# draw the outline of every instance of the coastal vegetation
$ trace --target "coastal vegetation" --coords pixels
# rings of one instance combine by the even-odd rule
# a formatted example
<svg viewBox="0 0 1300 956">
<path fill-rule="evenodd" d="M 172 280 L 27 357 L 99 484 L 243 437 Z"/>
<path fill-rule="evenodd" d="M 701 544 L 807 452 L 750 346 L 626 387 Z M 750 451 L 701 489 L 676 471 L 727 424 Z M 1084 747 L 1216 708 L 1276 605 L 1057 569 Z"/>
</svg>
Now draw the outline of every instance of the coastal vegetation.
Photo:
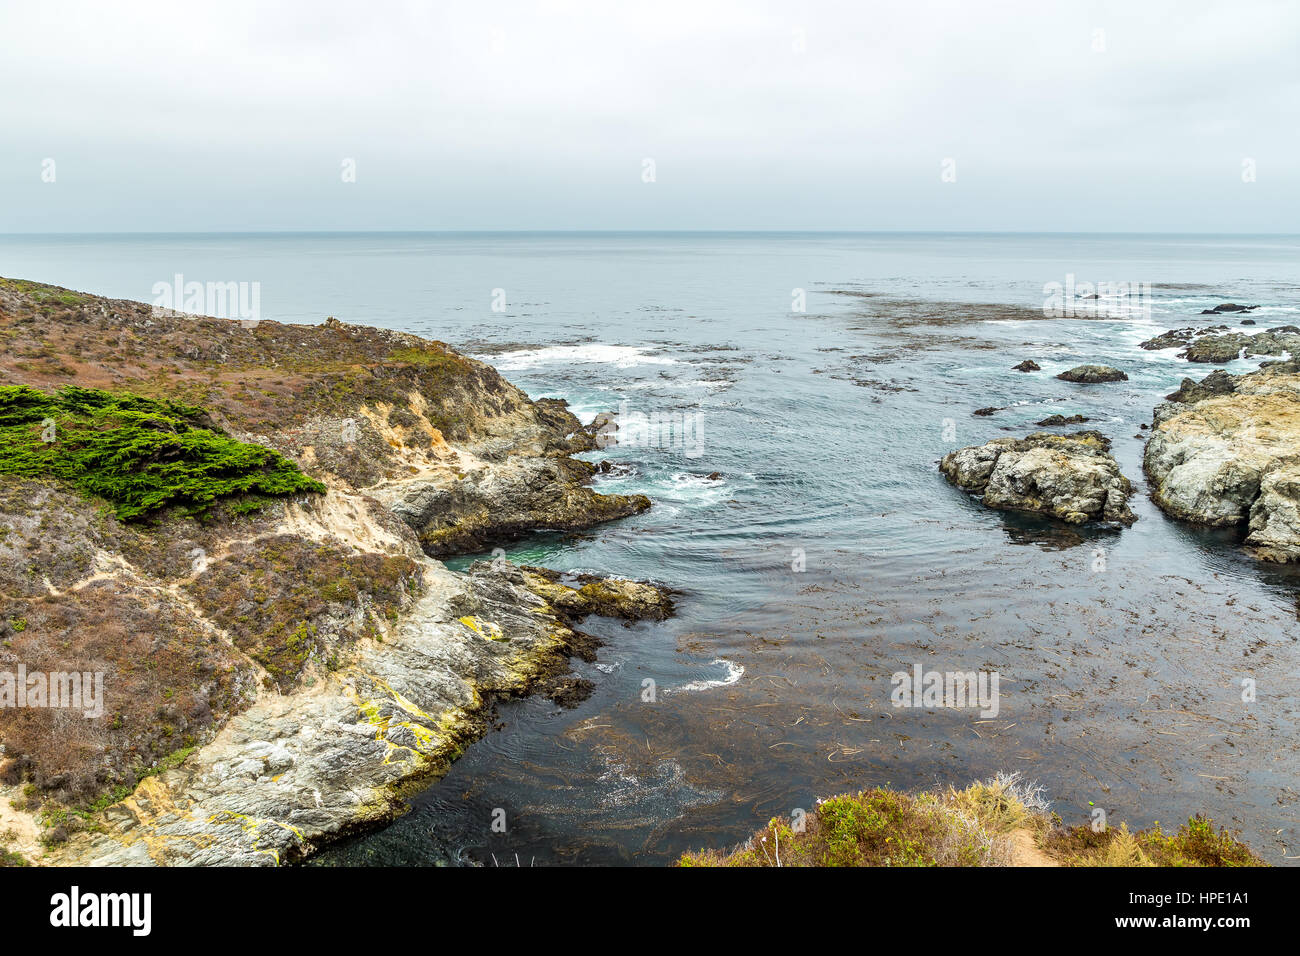
<svg viewBox="0 0 1300 956">
<path fill-rule="evenodd" d="M 234 439 L 216 429 L 200 424 L 207 419 L 202 409 L 170 401 L 158 401 L 127 392 L 113 392 L 68 385 L 51 395 L 23 385 L 0 385 L 0 473 L 31 478 L 53 477 L 109 502 L 120 520 L 136 519 L 170 505 L 189 515 L 203 515 L 217 500 L 240 496 L 236 511 L 258 508 L 265 498 L 326 490 L 323 484 L 303 474 L 296 465 L 272 449 Z"/>
<path fill-rule="evenodd" d="M 537 692 L 567 707 L 591 693 L 592 683 L 569 674 L 569 657 L 593 658 L 598 641 L 570 626 L 588 614 L 660 619 L 673 611 L 668 592 L 635 582 L 586 578 L 572 588 L 493 563 L 455 574 L 429 556 L 477 551 L 539 528 L 582 529 L 649 508 L 644 496 L 601 495 L 589 486 L 596 466 L 570 456 L 594 443 L 562 401 L 531 399 L 489 367 L 430 339 L 328 319 L 314 326 L 190 316 L 25 281 L 0 280 L 0 661 L 4 670 L 102 676 L 102 708 L 87 716 L 62 706 L 0 706 L 0 800 L 17 836 L 0 845 L 34 863 L 263 865 L 296 861 L 344 833 L 390 820 L 490 725 L 486 715 L 495 699 Z"/>
<path fill-rule="evenodd" d="M 1029 866 L 1230 867 L 1266 865 L 1249 848 L 1202 816 L 1195 817 L 1168 834 L 1157 824 L 1137 832 L 1121 827 L 1062 826 L 1059 818 L 1048 812 L 1041 788 L 1026 784 L 1016 775 L 1001 775 L 965 788 L 909 794 L 882 786 L 820 801 L 814 810 L 796 819 L 774 819 L 735 849 L 688 852 L 677 860 L 678 867 L 846 867 Z"/>
</svg>

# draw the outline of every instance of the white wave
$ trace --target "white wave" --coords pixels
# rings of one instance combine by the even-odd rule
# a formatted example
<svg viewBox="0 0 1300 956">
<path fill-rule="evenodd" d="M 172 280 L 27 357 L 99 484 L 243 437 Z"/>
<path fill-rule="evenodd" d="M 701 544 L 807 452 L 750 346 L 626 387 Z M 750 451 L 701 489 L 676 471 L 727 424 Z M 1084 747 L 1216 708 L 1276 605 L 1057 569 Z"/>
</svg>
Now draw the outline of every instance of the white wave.
<svg viewBox="0 0 1300 956">
<path fill-rule="evenodd" d="M 669 690 L 664 693 L 699 691 L 708 690 L 733 684 L 739 681 L 745 672 L 743 666 L 725 659 L 719 658 L 712 661 L 712 665 L 723 665 L 726 669 L 726 675 L 723 679 L 697 681 Z"/>
<path fill-rule="evenodd" d="M 502 353 L 497 359 L 496 366 L 500 371 L 516 371 L 530 369 L 549 364 L 607 364 L 619 368 L 629 368 L 640 365 L 666 365 L 677 364 L 676 360 L 668 357 L 648 354 L 649 348 L 595 343 L 591 344 L 564 346 L 553 346 Z"/>
</svg>

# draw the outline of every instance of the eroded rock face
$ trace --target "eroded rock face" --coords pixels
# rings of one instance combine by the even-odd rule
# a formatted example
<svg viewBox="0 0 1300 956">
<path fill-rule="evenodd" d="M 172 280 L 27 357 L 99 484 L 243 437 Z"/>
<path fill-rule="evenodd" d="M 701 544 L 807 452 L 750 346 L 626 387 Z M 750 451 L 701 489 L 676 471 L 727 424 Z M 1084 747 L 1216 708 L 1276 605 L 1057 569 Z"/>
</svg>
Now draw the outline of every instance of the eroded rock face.
<svg viewBox="0 0 1300 956">
<path fill-rule="evenodd" d="M 1060 373 L 1055 377 L 1062 380 L 1078 383 L 1091 384 L 1128 380 L 1127 374 L 1110 366 L 1095 364 L 1081 365 Z"/>
<path fill-rule="evenodd" d="M 1238 377 L 1215 372 L 1200 384 L 1186 382 L 1171 398 L 1177 399 L 1156 408 L 1153 428 L 1144 453 L 1144 465 L 1156 504 L 1174 517 L 1212 526 L 1247 526 L 1246 544 L 1262 559 L 1283 562 L 1300 560 L 1300 420 L 1300 367 L 1293 363 L 1279 363 Z"/>
<path fill-rule="evenodd" d="M 993 508 L 1044 513 L 1076 525 L 1092 520 L 1131 524 L 1136 518 L 1126 502 L 1133 489 L 1109 452 L 1109 442 L 1096 432 L 1084 431 L 1066 437 L 1037 432 L 1023 439 L 1004 438 L 952 452 L 942 459 L 939 470 L 954 484 L 966 491 L 982 495 L 983 504 Z"/>
<path fill-rule="evenodd" d="M 595 641 L 573 627 L 586 614 L 660 619 L 672 610 L 666 592 L 643 583 L 594 579 L 568 584 L 493 564 L 454 574 L 429 556 L 476 550 L 534 529 L 580 529 L 649 508 L 644 496 L 603 496 L 589 486 L 597 468 L 570 456 L 598 444 L 559 400 L 533 401 L 489 367 L 432 340 L 329 320 L 317 327 L 160 314 L 148 306 L 0 278 L 0 379 L 45 390 L 73 383 L 202 405 L 212 425 L 239 439 L 274 448 L 325 484 L 327 491 L 271 499 L 246 510 L 219 502 L 204 522 L 162 511 L 147 526 L 120 521 L 99 503 L 51 481 L 0 476 L 0 666 L 104 672 L 103 714 L 56 733 L 62 715 L 51 707 L 34 718 L 0 707 L 0 784 L 23 788 L 20 812 L 35 830 L 37 810 L 119 800 L 96 818 L 103 832 L 77 831 L 80 815 L 50 834 L 52 860 L 65 863 L 269 863 L 293 861 L 346 832 L 391 819 L 410 790 L 434 780 L 485 727 L 484 710 L 496 696 L 537 692 L 571 703 L 591 688 L 567 673 L 566 657 L 594 655 Z M 48 362 L 21 361 L 39 342 Z"/>
<path fill-rule="evenodd" d="M 472 471 L 407 482 L 377 490 L 380 497 L 390 502 L 392 510 L 415 529 L 427 554 L 439 556 L 486 550 L 492 545 L 540 529 L 571 531 L 586 529 L 603 522 L 647 511 L 651 503 L 645 495 L 602 495 L 586 485 L 599 468 L 582 460 L 564 457 L 517 456 Z"/>
<path fill-rule="evenodd" d="M 76 837 L 59 851 L 54 862 L 99 865 L 274 865 L 301 859 L 319 846 L 359 828 L 388 822 L 404 809 L 402 797 L 437 778 L 486 727 L 485 708 L 492 698 L 521 694 L 552 681 L 554 698 L 571 704 L 590 688 L 567 676 L 567 656 L 588 651 L 593 640 L 570 627 L 572 622 L 601 608 L 588 604 L 562 611 L 532 589 L 524 572 L 511 565 L 479 562 L 466 574 L 454 574 L 431 562 L 424 597 L 392 627 L 384 641 L 372 643 L 309 694 L 267 697 L 231 721 L 214 741 L 176 768 L 145 780 L 130 797 L 104 812 L 104 833 Z M 653 586 L 620 581 L 615 587 L 632 585 L 658 595 Z M 555 584 L 552 598 L 571 590 Z"/>
<path fill-rule="evenodd" d="M 566 575 L 551 569 L 525 566 L 522 570 L 527 586 L 564 613 L 581 617 L 591 614 L 628 620 L 664 620 L 674 612 L 673 592 L 663 587 L 643 582 L 584 574 Z"/>
</svg>

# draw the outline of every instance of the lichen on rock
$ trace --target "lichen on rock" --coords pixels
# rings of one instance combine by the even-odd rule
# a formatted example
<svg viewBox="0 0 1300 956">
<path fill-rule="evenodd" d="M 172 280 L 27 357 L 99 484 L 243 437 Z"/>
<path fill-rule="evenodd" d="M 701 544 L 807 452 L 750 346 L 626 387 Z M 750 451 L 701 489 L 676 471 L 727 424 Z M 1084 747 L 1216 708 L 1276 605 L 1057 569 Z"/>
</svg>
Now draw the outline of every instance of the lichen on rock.
<svg viewBox="0 0 1300 956">
<path fill-rule="evenodd" d="M 1082 431 L 1063 436 L 1038 431 L 1023 439 L 1005 438 L 951 452 L 940 461 L 940 471 L 957 487 L 982 496 L 983 503 L 990 508 L 1043 513 L 1075 525 L 1098 520 L 1128 525 L 1137 519 L 1126 502 L 1133 488 L 1109 452 L 1110 442 L 1095 431 Z"/>
<path fill-rule="evenodd" d="M 46 863 L 263 864 L 290 862 L 347 833 L 394 818 L 412 791 L 434 780 L 485 729 L 493 700 L 540 691 L 565 704 L 579 701 L 590 683 L 569 674 L 569 656 L 593 659 L 599 642 L 573 627 L 586 613 L 657 619 L 672 611 L 666 591 L 634 582 L 590 580 L 538 594 L 547 573 L 485 563 L 455 574 L 432 557 L 478 550 L 534 530 L 585 528 L 642 511 L 651 503 L 642 496 L 600 495 L 591 485 L 596 467 L 570 456 L 594 448 L 593 438 L 559 400 L 532 401 L 489 366 L 420 337 L 329 320 L 319 326 L 256 324 L 177 314 L 16 280 L 0 280 L 0 432 L 22 451 L 0 469 L 0 635 L 7 664 L 104 672 L 105 715 L 75 722 L 74 733 L 51 732 L 60 712 L 0 710 L 0 783 L 24 787 L 18 812 L 45 823 Z M 38 432 L 51 417 L 66 443 L 50 448 Z"/>
<path fill-rule="evenodd" d="M 1185 380 L 1181 388 L 1155 410 L 1153 426 L 1143 456 L 1154 502 L 1173 517 L 1216 527 L 1246 526 L 1245 544 L 1261 559 L 1278 562 L 1300 561 L 1300 483 L 1296 483 L 1300 466 L 1300 364 L 1271 363 L 1257 371 L 1234 377 L 1217 371 L 1198 384 Z"/>
</svg>

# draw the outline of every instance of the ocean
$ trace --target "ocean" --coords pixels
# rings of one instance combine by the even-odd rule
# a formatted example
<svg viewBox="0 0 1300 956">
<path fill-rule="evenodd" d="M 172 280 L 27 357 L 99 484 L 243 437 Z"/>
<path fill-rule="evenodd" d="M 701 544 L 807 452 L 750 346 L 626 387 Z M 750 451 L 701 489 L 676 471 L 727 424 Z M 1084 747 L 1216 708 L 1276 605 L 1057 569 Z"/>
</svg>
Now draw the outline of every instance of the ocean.
<svg viewBox="0 0 1300 956">
<path fill-rule="evenodd" d="M 175 280 L 257 284 L 260 319 L 317 323 L 328 317 L 433 336 L 490 363 L 534 397 L 563 397 L 585 422 L 606 410 L 649 424 L 639 438 L 586 456 L 615 465 L 597 480 L 600 490 L 647 493 L 655 504 L 646 514 L 576 535 L 540 534 L 506 548 L 513 561 L 652 580 L 680 589 L 678 616 L 663 623 L 586 622 L 606 643 L 595 663 L 574 666 L 597 686 L 590 699 L 569 711 L 537 698 L 499 704 L 496 725 L 395 823 L 322 854 L 314 864 L 519 865 L 667 863 L 687 849 L 733 846 L 767 821 L 848 789 L 963 785 L 1004 770 L 1038 781 L 1066 823 L 1088 823 L 1100 807 L 1112 824 L 1173 824 L 1204 811 L 1279 866 L 1300 858 L 1300 660 L 1297 568 L 1256 563 L 1239 549 L 1240 532 L 1194 528 L 1167 518 L 1148 500 L 1141 470 L 1142 430 L 1160 396 L 1213 370 L 1137 344 L 1171 327 L 1241 322 L 1241 316 L 1200 317 L 1200 310 L 1227 301 L 1254 305 L 1256 329 L 1300 323 L 1300 236 L 784 233 L 351 233 L 281 234 L 0 236 L 0 274 L 147 302 Z M 935 463 L 950 449 L 1035 430 L 1034 422 L 1052 413 L 1087 415 L 1136 487 L 1132 528 L 1081 528 L 987 509 L 940 477 Z M 998 673 L 1001 702 L 995 717 L 966 709 L 891 706 L 892 674 L 914 670 Z M 1053 283 L 1103 294 L 1101 315 L 1042 317 Z M 1054 373 L 1086 361 L 1115 365 L 1129 381 L 1084 387 L 1055 380 Z M 1242 680 L 1254 680 L 1257 699 L 1243 701 Z M 1042 372 L 1011 370 L 1029 358 Z"/>
</svg>

